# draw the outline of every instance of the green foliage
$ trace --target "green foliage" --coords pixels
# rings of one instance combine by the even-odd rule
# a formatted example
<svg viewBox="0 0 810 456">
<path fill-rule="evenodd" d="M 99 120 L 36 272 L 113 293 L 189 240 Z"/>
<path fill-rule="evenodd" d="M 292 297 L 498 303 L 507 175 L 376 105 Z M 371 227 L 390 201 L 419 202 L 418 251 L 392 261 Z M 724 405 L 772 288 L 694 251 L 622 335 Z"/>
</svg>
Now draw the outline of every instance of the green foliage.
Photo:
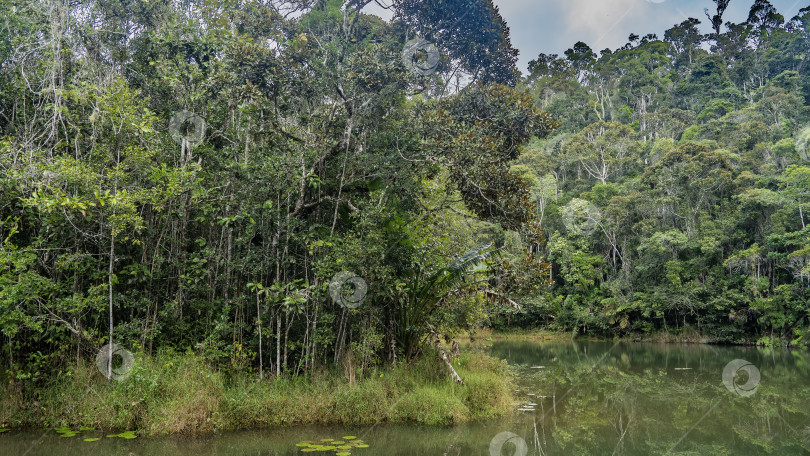
<svg viewBox="0 0 810 456">
<path fill-rule="evenodd" d="M 165 410 L 153 404 L 148 415 L 109 409 L 104 422 L 176 433 L 213 428 L 226 382 L 249 375 L 292 382 L 325 369 L 338 369 L 349 384 L 365 381 L 384 365 L 435 356 L 425 336 L 434 329 L 446 336 L 485 325 L 542 325 L 607 334 L 696 331 L 708 339 L 745 343 L 808 344 L 808 169 L 807 164 L 810 82 L 806 63 L 810 9 L 787 21 L 765 1 L 756 2 L 745 23 L 718 25 L 722 7 L 711 19 L 715 34 L 701 36 L 697 19 L 688 19 L 658 37 L 632 35 L 627 46 L 598 53 L 580 41 L 562 55 L 541 55 L 531 63 L 531 73 L 519 84 L 508 28 L 491 0 L 397 1 L 392 23 L 361 13 L 358 1 L 293 2 L 294 14 L 282 15 L 272 3 L 248 1 L 236 8 L 223 1 L 66 3 L 9 1 L 0 5 L 6 33 L 0 39 L 0 294 L 3 378 L 44 387 L 93 356 L 108 337 L 148 357 L 164 351 L 193 352 L 217 373 L 193 380 L 202 393 L 173 395 Z M 404 402 L 401 417 L 431 423 L 457 422 L 488 411 L 479 398 L 441 400 L 441 413 L 422 409 L 415 396 Z M 434 43 L 442 56 L 434 74 L 416 76 L 401 63 L 402 46 L 416 34 Z M 346 270 L 364 282 L 359 307 L 343 307 L 329 296 L 330 280 Z M 139 391 L 180 386 L 140 377 L 137 365 L 130 379 Z M 588 216 L 592 231 L 565 227 L 571 214 Z M 384 386 L 369 384 L 369 408 L 383 402 Z M 177 125 L 178 112 L 194 113 L 192 124 Z M 357 421 L 352 411 L 340 410 L 335 420 Z M 269 403 L 290 407 L 288 397 L 272 396 Z M 177 409 L 184 418 L 171 425 Z"/>
<path fill-rule="evenodd" d="M 662 331 L 697 339 L 741 343 L 807 345 L 808 311 L 808 279 L 807 194 L 806 139 L 810 117 L 806 89 L 810 76 L 806 62 L 807 27 L 810 11 L 806 8 L 787 23 L 769 3 L 756 1 L 747 21 L 741 24 L 721 23 L 725 2 L 710 17 L 715 33 L 703 36 L 692 18 L 667 30 L 662 41 L 650 36 L 639 41 L 636 34 L 625 47 L 593 55 L 586 43 L 578 43 L 565 53 L 567 60 L 540 54 L 525 81 L 538 103 L 563 123 L 554 136 L 532 142 L 519 160 L 521 176 L 554 175 L 556 190 L 553 200 L 535 190 L 535 201 L 550 239 L 543 252 L 552 264 L 553 289 L 537 299 L 522 318 L 512 319 L 510 324 L 539 325 L 611 335 Z M 572 206 L 583 206 L 587 200 L 601 216 L 592 233 L 585 236 L 565 225 Z"/>
<path fill-rule="evenodd" d="M 307 379 L 302 376 L 261 381 L 248 374 L 239 374 L 226 379 L 223 373 L 194 354 L 162 353 L 138 363 L 127 381 L 107 383 L 93 365 L 80 364 L 45 387 L 38 388 L 38 406 L 33 406 L 23 398 L 32 392 L 30 383 L 16 382 L 4 385 L 4 393 L 0 403 L 0 420 L 13 426 L 55 426 L 64 436 L 73 436 L 95 429 L 134 429 L 116 434 L 105 434 L 109 438 L 135 438 L 136 434 L 155 435 L 169 434 L 186 435 L 208 434 L 217 431 L 281 425 L 328 423 L 351 425 L 369 425 L 383 421 L 446 424 L 501 417 L 512 413 L 512 380 L 501 361 L 479 353 L 466 353 L 455 361 L 458 370 L 470 383 L 464 386 L 456 385 L 444 374 L 437 358 L 427 358 L 415 365 L 403 364 L 375 369 L 369 375 L 353 384 L 346 382 L 338 372 L 320 371 Z"/>
<path fill-rule="evenodd" d="M 419 358 L 430 326 L 447 336 L 483 324 L 497 305 L 547 285 L 531 274 L 544 270 L 528 185 L 510 170 L 524 144 L 558 126 L 517 83 L 516 56 L 504 21 L 490 0 L 475 0 L 460 18 L 451 9 L 462 2 L 398 3 L 392 23 L 361 13 L 359 1 L 294 2 L 295 14 L 281 14 L 277 2 L 245 2 L 237 7 L 226 1 L 68 3 L 49 0 L 37 3 L 12 1 L 0 6 L 7 18 L 0 42 L 0 270 L 0 354 L 6 378 L 47 386 L 59 372 L 94 358 L 101 344 L 117 342 L 148 357 L 164 351 L 191 352 L 222 373 L 199 381 L 200 395 L 175 395 L 165 408 L 151 406 L 149 416 L 115 411 L 104 422 L 176 433 L 215 426 L 199 419 L 215 409 L 225 381 L 242 376 L 294 378 L 340 367 L 351 384 L 388 363 Z M 436 44 L 442 58 L 435 74 L 418 77 L 402 65 L 401 54 L 414 26 Z M 330 280 L 344 270 L 357 275 L 364 284 L 358 308 L 343 307 L 329 295 Z M 507 229 L 512 237 L 503 264 L 480 253 L 464 255 L 484 244 L 500 250 Z M 467 87 L 447 84 L 460 73 L 468 76 Z M 127 381 L 144 388 L 137 365 Z M 166 410 L 181 411 L 176 426 Z"/>
<path fill-rule="evenodd" d="M 517 50 L 512 48 L 509 33 L 509 28 L 498 12 L 497 6 L 490 0 L 404 0 L 393 3 L 398 18 L 402 20 L 404 26 L 418 33 L 447 51 L 447 59 L 446 66 L 469 74 L 477 81 L 514 85 L 520 76 L 516 67 Z"/>
</svg>

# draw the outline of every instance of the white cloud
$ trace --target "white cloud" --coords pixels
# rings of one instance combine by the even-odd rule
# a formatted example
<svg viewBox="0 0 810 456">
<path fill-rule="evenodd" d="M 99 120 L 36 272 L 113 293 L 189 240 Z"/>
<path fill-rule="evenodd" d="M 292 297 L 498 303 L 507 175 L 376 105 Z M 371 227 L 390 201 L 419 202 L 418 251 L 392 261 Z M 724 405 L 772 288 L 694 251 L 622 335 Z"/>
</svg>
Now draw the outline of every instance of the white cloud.
<svg viewBox="0 0 810 456">
<path fill-rule="evenodd" d="M 373 2 L 369 3 L 362 11 L 367 14 L 371 14 L 376 15 L 382 18 L 387 21 L 391 20 L 393 16 L 392 8 L 385 9 L 380 6 L 380 3 L 387 6 L 391 2 L 384 1 L 379 3 Z"/>
<path fill-rule="evenodd" d="M 712 9 L 714 5 L 711 0 L 493 0 L 510 28 L 513 46 L 520 49 L 520 68 L 525 70 L 527 63 L 541 52 L 561 54 L 578 41 L 586 42 L 595 52 L 606 48 L 615 49 L 624 45 L 631 32 L 643 36 L 649 33 L 655 33 L 662 39 L 664 31 L 690 17 L 696 17 L 704 23 L 700 27 L 703 32 L 711 31 L 703 12 L 704 8 Z M 749 9 L 754 0 L 733 0 L 724 17 L 724 21 L 740 22 L 745 20 Z M 771 0 L 772 4 L 788 19 L 806 4 L 806 0 Z M 372 2 L 365 10 L 390 19 L 390 12 L 380 8 Z M 384 4 L 390 4 L 395 0 L 382 0 Z"/>
<path fill-rule="evenodd" d="M 636 26 L 648 19 L 652 8 L 659 6 L 643 0 L 603 0 L 599 1 L 587 0 L 567 0 L 565 4 L 566 12 L 566 34 L 579 37 L 578 40 L 586 42 L 594 49 L 601 49 L 613 45 L 617 42 L 624 42 L 629 34 L 627 25 L 632 24 Z M 644 33 L 637 30 L 639 34 Z"/>
</svg>

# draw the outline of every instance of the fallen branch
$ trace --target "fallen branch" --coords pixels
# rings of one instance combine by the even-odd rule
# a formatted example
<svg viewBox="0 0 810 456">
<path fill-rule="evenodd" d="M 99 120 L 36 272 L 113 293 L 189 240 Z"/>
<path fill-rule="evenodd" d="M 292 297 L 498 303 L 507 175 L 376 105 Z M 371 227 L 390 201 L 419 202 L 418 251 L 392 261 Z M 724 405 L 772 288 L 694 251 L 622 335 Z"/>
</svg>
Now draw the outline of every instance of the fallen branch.
<svg viewBox="0 0 810 456">
<path fill-rule="evenodd" d="M 432 326 L 428 325 L 429 330 L 439 352 L 441 358 L 449 369 L 451 376 L 455 381 L 459 383 L 464 384 L 464 382 L 454 369 L 446 353 L 442 347 L 440 343 L 439 335 L 435 331 Z"/>
</svg>

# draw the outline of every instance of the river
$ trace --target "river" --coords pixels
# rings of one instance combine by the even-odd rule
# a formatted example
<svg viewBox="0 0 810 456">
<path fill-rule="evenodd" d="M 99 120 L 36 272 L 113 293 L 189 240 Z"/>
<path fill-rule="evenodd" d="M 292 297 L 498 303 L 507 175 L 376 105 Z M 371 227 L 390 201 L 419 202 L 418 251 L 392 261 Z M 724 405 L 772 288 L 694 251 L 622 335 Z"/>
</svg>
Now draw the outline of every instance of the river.
<svg viewBox="0 0 810 456">
<path fill-rule="evenodd" d="M 810 357 L 806 352 L 722 346 L 576 341 L 567 342 L 495 341 L 486 351 L 508 361 L 518 372 L 519 402 L 515 404 L 516 415 L 506 419 L 444 428 L 385 424 L 355 427 L 306 426 L 230 432 L 206 438 L 105 438 L 101 432 L 87 431 L 66 439 L 54 430 L 27 431 L 13 430 L 0 434 L 0 455 L 92 455 L 195 456 L 218 455 L 288 456 L 312 454 L 371 456 L 466 455 L 496 456 L 573 455 L 717 455 L 758 454 L 797 455 L 810 453 Z M 100 438 L 89 442 L 85 438 Z"/>
</svg>

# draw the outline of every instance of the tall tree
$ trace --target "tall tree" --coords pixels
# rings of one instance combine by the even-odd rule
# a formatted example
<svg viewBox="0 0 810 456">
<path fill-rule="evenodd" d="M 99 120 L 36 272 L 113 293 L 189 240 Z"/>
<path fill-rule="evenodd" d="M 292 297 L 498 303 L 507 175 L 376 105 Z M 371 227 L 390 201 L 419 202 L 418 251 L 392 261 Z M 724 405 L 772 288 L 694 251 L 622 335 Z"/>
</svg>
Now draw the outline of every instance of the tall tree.
<svg viewBox="0 0 810 456">
<path fill-rule="evenodd" d="M 709 9 L 704 9 L 704 13 L 710 21 L 715 32 L 715 36 L 720 35 L 720 31 L 722 24 L 722 17 L 730 2 L 730 0 L 712 0 L 716 5 L 716 11 L 714 15 L 710 14 Z"/>
<path fill-rule="evenodd" d="M 401 21 L 407 29 L 406 36 L 420 35 L 446 52 L 449 59 L 449 64 L 441 67 L 447 76 L 452 77 L 455 72 L 461 70 L 467 73 L 473 82 L 480 81 L 486 83 L 495 82 L 510 85 L 516 84 L 520 76 L 516 66 L 518 51 L 512 47 L 509 28 L 501 16 L 498 7 L 490 0 L 396 0 L 394 4 L 396 19 Z"/>
<path fill-rule="evenodd" d="M 689 68 L 692 64 L 697 50 L 704 39 L 697 26 L 701 23 L 697 18 L 689 18 L 681 23 L 665 31 L 664 40 L 672 45 L 676 58 L 675 66 Z"/>
</svg>

